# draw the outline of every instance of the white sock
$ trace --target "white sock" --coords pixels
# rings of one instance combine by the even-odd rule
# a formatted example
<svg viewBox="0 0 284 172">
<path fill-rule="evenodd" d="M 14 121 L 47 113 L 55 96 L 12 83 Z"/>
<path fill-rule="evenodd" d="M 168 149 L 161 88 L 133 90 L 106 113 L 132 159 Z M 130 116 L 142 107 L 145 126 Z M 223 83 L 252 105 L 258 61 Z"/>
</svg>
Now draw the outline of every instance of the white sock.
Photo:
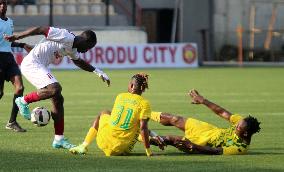
<svg viewBox="0 0 284 172">
<path fill-rule="evenodd" d="M 84 141 L 82 144 L 86 147 L 89 145 L 88 143 Z"/>
<path fill-rule="evenodd" d="M 54 139 L 57 141 L 64 139 L 64 135 L 55 135 Z"/>
<path fill-rule="evenodd" d="M 28 104 L 24 99 L 24 97 L 23 98 L 22 96 L 21 101 L 23 104 Z"/>
</svg>

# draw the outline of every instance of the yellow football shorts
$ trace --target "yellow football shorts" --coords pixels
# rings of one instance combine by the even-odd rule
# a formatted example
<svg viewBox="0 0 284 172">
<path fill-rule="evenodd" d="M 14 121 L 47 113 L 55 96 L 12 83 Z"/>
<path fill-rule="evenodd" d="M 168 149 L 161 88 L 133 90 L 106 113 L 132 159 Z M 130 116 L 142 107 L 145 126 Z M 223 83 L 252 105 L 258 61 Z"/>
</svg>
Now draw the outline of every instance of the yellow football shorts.
<svg viewBox="0 0 284 172">
<path fill-rule="evenodd" d="M 111 130 L 110 122 L 110 115 L 104 114 L 100 116 L 99 127 L 96 140 L 98 146 L 105 154 L 107 156 L 126 155 L 132 150 L 130 148 L 131 144 L 129 143 L 129 139 L 125 138 L 126 139 L 120 138 L 118 138 L 116 137 L 120 135 L 119 131 L 115 131 Z"/>
<path fill-rule="evenodd" d="M 218 135 L 219 133 L 220 135 L 220 130 L 215 126 L 208 123 L 191 118 L 189 118 L 186 120 L 185 127 L 185 135 L 184 137 L 188 139 L 192 142 L 198 145 L 205 146 L 213 137 Z"/>
</svg>

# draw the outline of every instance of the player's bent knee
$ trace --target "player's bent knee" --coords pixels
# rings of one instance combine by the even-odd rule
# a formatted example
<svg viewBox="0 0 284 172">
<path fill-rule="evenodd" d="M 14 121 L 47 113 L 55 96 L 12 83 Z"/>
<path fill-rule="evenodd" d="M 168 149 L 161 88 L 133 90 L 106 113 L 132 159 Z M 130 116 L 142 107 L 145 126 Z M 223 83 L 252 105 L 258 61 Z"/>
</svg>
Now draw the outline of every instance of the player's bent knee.
<svg viewBox="0 0 284 172">
<path fill-rule="evenodd" d="M 52 97 L 53 96 L 57 96 L 61 95 L 62 89 L 61 85 L 59 83 L 55 83 L 50 85 L 46 88 L 49 90 L 49 91 Z"/>
<path fill-rule="evenodd" d="M 173 125 L 179 128 L 184 128 L 185 120 L 183 117 L 179 116 L 175 116 L 171 118 L 171 121 L 172 125 Z"/>
<path fill-rule="evenodd" d="M 64 103 L 64 98 L 61 94 L 60 92 L 60 94 L 56 94 L 55 97 L 55 98 L 57 101 L 58 102 L 62 104 Z"/>
<path fill-rule="evenodd" d="M 52 94 L 57 95 L 61 95 L 62 89 L 63 88 L 59 85 L 57 86 L 56 86 L 53 90 L 54 93 Z"/>
<path fill-rule="evenodd" d="M 178 123 L 179 120 L 180 122 L 180 117 L 176 116 L 175 116 L 171 118 L 171 122 L 174 124 Z"/>
</svg>

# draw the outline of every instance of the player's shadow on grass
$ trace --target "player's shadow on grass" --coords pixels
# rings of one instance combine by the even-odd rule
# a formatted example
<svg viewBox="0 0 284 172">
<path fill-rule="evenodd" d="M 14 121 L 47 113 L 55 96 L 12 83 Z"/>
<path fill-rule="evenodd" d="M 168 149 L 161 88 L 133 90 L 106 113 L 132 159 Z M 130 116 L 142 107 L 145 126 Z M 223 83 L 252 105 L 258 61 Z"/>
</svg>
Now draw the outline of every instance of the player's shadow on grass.
<svg viewBox="0 0 284 172">
<path fill-rule="evenodd" d="M 284 153 L 284 148 L 256 148 L 252 150 L 247 154 L 250 155 L 283 155 Z"/>
<path fill-rule="evenodd" d="M 283 149 L 278 150 L 271 148 L 267 148 L 263 149 L 254 149 L 246 154 L 242 155 L 237 155 L 240 156 L 259 155 L 283 155 L 284 153 Z M 154 156 L 219 156 L 217 155 L 199 154 L 190 154 L 182 152 L 181 152 L 177 150 L 176 152 L 167 151 L 161 152 L 163 151 L 155 152 L 154 151 Z M 143 153 L 132 153 L 128 155 L 131 156 L 145 156 L 145 154 Z"/>
<path fill-rule="evenodd" d="M 189 154 L 177 151 L 178 152 L 171 152 L 163 151 L 165 152 L 160 151 L 158 152 L 154 152 L 154 156 L 205 156 L 207 155 L 197 154 Z M 135 152 L 128 155 L 129 156 L 145 156 L 145 153 L 139 153 Z"/>
<path fill-rule="evenodd" d="M 189 155 L 181 152 L 168 152 L 164 151 L 166 152 L 154 152 L 154 156 L 186 156 Z M 128 155 L 129 156 L 146 156 L 146 155 L 145 153 L 141 153 L 135 152 Z"/>
<path fill-rule="evenodd" d="M 276 150 L 270 149 L 270 151 L 268 150 L 263 150 L 262 152 L 260 148 L 259 151 L 253 150 L 255 151 L 251 151 L 246 154 L 242 155 L 238 155 L 238 156 L 242 156 L 257 155 L 284 155 L 284 151 L 281 152 L 281 151 L 276 152 Z M 219 156 L 217 155 L 198 154 L 191 154 L 180 152 L 163 152 L 165 153 L 160 153 L 157 155 L 162 156 Z M 231 155 L 234 156 L 236 155 Z"/>
<path fill-rule="evenodd" d="M 265 171 L 275 172 L 280 170 L 276 168 L 275 169 L 261 168 L 257 166 L 251 167 L 250 165 L 247 167 L 241 166 L 237 164 L 227 163 L 221 158 L 220 160 L 210 158 L 209 162 L 207 157 L 196 159 L 190 156 L 187 158 L 177 158 L 182 155 L 186 156 L 186 154 L 175 152 L 169 152 L 168 155 L 177 156 L 173 157 L 160 156 L 156 158 L 154 157 L 150 158 L 146 157 L 144 153 L 133 153 L 132 156 L 106 157 L 101 154 L 96 154 L 83 156 L 73 155 L 66 150 L 56 150 L 48 149 L 45 151 L 39 151 L 35 150 L 37 146 L 34 146 L 35 149 L 24 149 L 21 151 L 0 149 L 0 171 L 55 171 L 59 172 L 97 171 L 134 172 L 154 172 L 189 171 L 198 171 L 202 172 L 207 171 L 247 171 L 245 172 L 256 171 L 260 172 Z"/>
</svg>

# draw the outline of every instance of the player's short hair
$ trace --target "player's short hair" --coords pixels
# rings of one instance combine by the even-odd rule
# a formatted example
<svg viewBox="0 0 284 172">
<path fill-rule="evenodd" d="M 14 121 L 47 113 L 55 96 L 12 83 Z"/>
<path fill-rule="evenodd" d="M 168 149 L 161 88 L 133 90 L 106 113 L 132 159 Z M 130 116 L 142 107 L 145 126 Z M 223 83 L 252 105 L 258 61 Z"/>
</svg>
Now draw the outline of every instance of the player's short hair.
<svg viewBox="0 0 284 172">
<path fill-rule="evenodd" d="M 7 6 L 8 1 L 6 0 L 1 0 L 1 2 L 0 0 L 1 4 L 3 4 Z"/>
<path fill-rule="evenodd" d="M 136 81 L 135 90 L 143 92 L 144 90 L 149 88 L 148 85 L 148 79 L 149 75 L 145 73 L 138 73 L 132 76 L 132 80 L 135 80 Z"/>
<path fill-rule="evenodd" d="M 249 116 L 244 119 L 247 124 L 247 131 L 249 135 L 251 135 L 260 131 L 261 127 L 260 129 L 260 122 L 256 119 L 258 118 L 255 118 L 249 115 Z"/>
<path fill-rule="evenodd" d="M 94 31 L 90 30 L 87 30 L 82 33 L 82 34 L 86 36 L 87 42 L 96 44 L 97 43 L 97 39 L 96 34 Z"/>
</svg>

